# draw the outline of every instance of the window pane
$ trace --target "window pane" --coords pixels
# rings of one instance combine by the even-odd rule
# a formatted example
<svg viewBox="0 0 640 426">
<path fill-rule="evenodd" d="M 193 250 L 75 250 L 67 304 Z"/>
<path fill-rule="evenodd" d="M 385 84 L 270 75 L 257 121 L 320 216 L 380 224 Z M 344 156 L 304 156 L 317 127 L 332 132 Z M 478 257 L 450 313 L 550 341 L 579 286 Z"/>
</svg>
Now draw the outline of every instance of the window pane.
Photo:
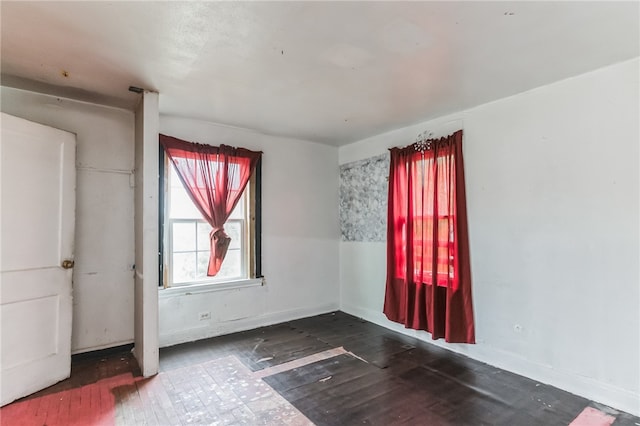
<svg viewBox="0 0 640 426">
<path fill-rule="evenodd" d="M 244 210 L 245 198 L 248 191 L 246 188 L 241 198 L 229 217 L 229 219 L 243 219 L 244 217 Z M 248 189 L 248 184 L 247 187 Z"/>
<path fill-rule="evenodd" d="M 221 268 L 219 272 L 216 276 L 216 278 L 241 278 L 242 267 L 241 260 L 241 250 L 233 249 L 229 249 L 224 260 Z"/>
<path fill-rule="evenodd" d="M 170 162 L 169 173 L 169 183 L 171 188 L 183 188 L 182 182 L 180 180 L 175 169 L 174 165 Z"/>
<path fill-rule="evenodd" d="M 210 250 L 210 234 L 212 227 L 208 223 L 204 222 L 198 222 L 197 226 L 198 230 L 197 239 L 198 239 L 197 244 L 197 251 L 205 250 L 206 251 Z"/>
<path fill-rule="evenodd" d="M 171 197 L 171 203 L 169 211 L 169 217 L 177 219 L 202 219 L 202 215 L 183 188 L 172 188 Z"/>
<path fill-rule="evenodd" d="M 233 221 L 235 222 L 227 222 L 225 225 L 225 230 L 231 239 L 231 243 L 230 244 L 229 249 L 240 249 L 242 245 L 242 235 L 241 228 L 242 224 L 239 222 Z"/>
<path fill-rule="evenodd" d="M 170 184 L 170 200 L 169 217 L 173 218 L 198 219 L 202 219 L 202 215 L 193 202 L 187 193 L 174 168 L 173 165 L 170 169 L 170 174 L 169 178 Z"/>
<path fill-rule="evenodd" d="M 174 222 L 172 231 L 173 239 L 173 252 L 186 251 L 196 251 L 196 222 Z"/>
<path fill-rule="evenodd" d="M 173 282 L 175 283 L 193 281 L 196 276 L 196 252 L 191 252 L 189 253 L 173 253 Z"/>
</svg>

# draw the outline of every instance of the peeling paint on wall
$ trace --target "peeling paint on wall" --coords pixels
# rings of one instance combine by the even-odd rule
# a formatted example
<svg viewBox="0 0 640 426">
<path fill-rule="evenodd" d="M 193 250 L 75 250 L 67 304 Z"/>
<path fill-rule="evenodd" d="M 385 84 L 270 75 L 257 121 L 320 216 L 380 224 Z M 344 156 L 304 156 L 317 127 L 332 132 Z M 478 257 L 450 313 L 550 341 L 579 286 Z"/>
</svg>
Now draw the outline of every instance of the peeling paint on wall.
<svg viewBox="0 0 640 426">
<path fill-rule="evenodd" d="M 389 153 L 362 160 L 345 164 L 340 167 L 340 221 L 342 241 L 377 242 L 386 242 L 387 204 L 388 188 Z"/>
</svg>

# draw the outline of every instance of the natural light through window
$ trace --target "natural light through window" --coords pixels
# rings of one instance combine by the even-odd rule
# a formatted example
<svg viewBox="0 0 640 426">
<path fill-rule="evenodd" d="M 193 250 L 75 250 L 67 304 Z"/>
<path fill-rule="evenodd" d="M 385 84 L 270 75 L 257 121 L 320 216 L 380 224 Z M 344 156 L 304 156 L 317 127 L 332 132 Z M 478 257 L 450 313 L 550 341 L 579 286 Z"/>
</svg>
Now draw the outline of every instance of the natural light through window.
<svg viewBox="0 0 640 426">
<path fill-rule="evenodd" d="M 210 238 L 211 226 L 205 221 L 185 190 L 173 166 L 169 166 L 168 187 L 168 242 L 167 246 L 168 276 L 169 286 L 177 286 L 232 281 L 245 279 L 249 277 L 248 268 L 248 208 L 247 204 L 249 187 L 248 184 L 240 200 L 224 226 L 225 231 L 232 239 L 220 271 L 213 277 L 207 277 L 207 269 L 210 253 Z"/>
</svg>

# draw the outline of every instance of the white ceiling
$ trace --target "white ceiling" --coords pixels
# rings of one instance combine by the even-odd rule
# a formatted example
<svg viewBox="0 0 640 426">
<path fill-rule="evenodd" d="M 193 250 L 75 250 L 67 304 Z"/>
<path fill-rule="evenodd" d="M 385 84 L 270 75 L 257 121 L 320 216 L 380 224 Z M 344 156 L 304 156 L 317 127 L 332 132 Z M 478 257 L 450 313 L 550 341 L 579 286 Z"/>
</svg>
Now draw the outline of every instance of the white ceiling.
<svg viewBox="0 0 640 426">
<path fill-rule="evenodd" d="M 640 55 L 639 2 L 193 2 L 13 2 L 1 1 L 1 60 L 2 84 L 132 109 L 138 98 L 126 89 L 131 85 L 160 92 L 160 113 L 190 117 L 338 146 L 390 130 L 491 101 Z"/>
</svg>

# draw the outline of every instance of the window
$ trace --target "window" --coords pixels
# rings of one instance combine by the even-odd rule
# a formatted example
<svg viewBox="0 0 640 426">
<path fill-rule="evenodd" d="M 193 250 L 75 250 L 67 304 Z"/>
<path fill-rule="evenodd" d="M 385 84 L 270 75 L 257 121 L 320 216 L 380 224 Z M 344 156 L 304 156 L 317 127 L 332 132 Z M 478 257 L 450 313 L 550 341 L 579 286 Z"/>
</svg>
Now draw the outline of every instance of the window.
<svg viewBox="0 0 640 426">
<path fill-rule="evenodd" d="M 390 223 L 394 224 L 395 263 L 394 272 L 397 278 L 406 279 L 410 276 L 414 280 L 423 284 L 457 288 L 458 284 L 456 273 L 456 244 L 455 231 L 456 227 L 455 200 L 455 167 L 450 158 L 443 154 L 412 152 L 408 158 L 397 161 L 404 162 L 398 177 L 402 189 L 396 185 L 398 191 L 394 217 Z"/>
<path fill-rule="evenodd" d="M 407 244 L 411 241 L 411 254 L 414 278 L 426 284 L 457 288 L 457 278 L 455 274 L 455 254 L 456 250 L 455 231 L 456 226 L 455 203 L 455 166 L 447 153 L 436 156 L 427 154 L 414 156 L 408 161 L 411 175 L 411 206 L 398 221 L 402 228 L 399 232 L 402 239 L 403 258 L 407 256 Z M 407 235 L 406 222 L 411 221 L 411 235 Z M 400 270 L 398 276 L 405 277 L 406 271 Z"/>
<path fill-rule="evenodd" d="M 449 216 L 439 216 L 436 225 L 432 216 L 419 216 L 413 218 L 413 255 L 414 277 L 419 277 L 426 283 L 434 283 L 440 286 L 457 285 L 455 278 L 454 258 L 455 254 L 455 237 L 454 228 L 455 220 L 453 215 Z M 403 230 L 403 252 L 406 257 L 406 231 Z M 433 279 L 433 259 L 436 259 L 436 280 Z M 437 233 L 434 239 L 434 225 Z M 434 240 L 436 251 L 434 255 Z M 399 275 L 404 277 L 404 272 Z"/>
<path fill-rule="evenodd" d="M 207 270 L 210 254 L 210 233 L 212 228 L 204 219 L 190 198 L 172 165 L 168 163 L 167 220 L 168 235 L 166 247 L 166 262 L 168 269 L 167 286 L 185 285 L 240 280 L 250 278 L 249 269 L 251 258 L 249 238 L 251 237 L 251 232 L 248 201 L 250 200 L 250 186 L 246 188 L 240 200 L 224 226 L 226 232 L 232 239 L 221 268 L 215 277 L 207 277 Z"/>
<path fill-rule="evenodd" d="M 260 153 L 224 146 L 218 147 L 196 144 L 161 135 L 161 160 L 160 227 L 161 287 L 180 287 L 197 285 L 201 288 L 224 288 L 231 286 L 260 283 L 260 271 Z M 216 225 L 216 233 L 211 237 L 212 225 Z M 250 161 L 243 156 L 252 156 Z"/>
<path fill-rule="evenodd" d="M 420 139 L 414 145 L 390 149 L 389 199 L 387 245 L 387 280 L 385 290 L 384 313 L 390 320 L 403 324 L 408 328 L 429 331 L 434 339 L 444 337 L 448 343 L 475 343 L 475 337 L 471 291 L 471 280 L 462 152 L 462 130 L 439 139 Z"/>
</svg>

